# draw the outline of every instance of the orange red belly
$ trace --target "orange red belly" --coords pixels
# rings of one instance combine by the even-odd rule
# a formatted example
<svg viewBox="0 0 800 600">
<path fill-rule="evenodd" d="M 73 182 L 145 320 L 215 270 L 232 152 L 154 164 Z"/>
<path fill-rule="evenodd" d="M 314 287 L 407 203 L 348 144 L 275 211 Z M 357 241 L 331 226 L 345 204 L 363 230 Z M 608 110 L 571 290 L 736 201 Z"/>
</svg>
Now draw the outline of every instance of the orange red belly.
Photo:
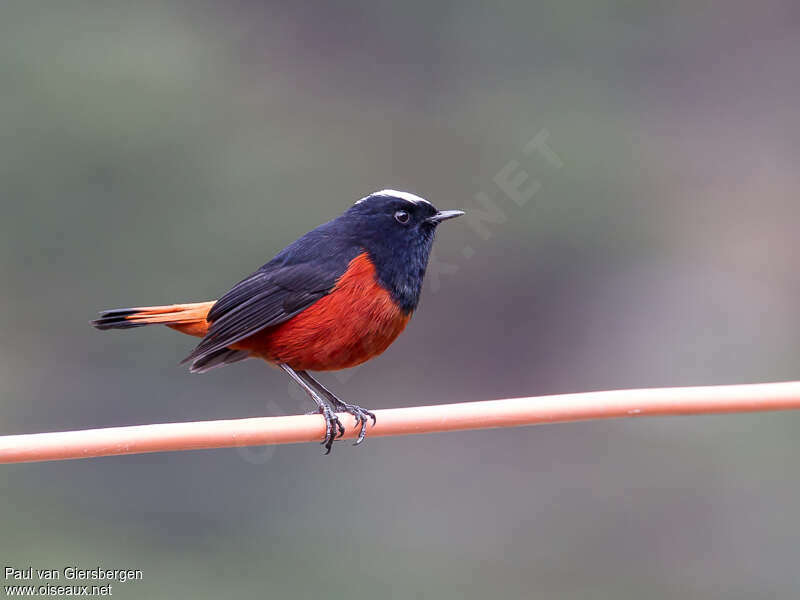
<svg viewBox="0 0 800 600">
<path fill-rule="evenodd" d="M 411 315 L 398 308 L 387 291 L 378 283 L 374 266 L 367 254 L 363 253 L 352 260 L 332 291 L 308 308 L 285 323 L 262 331 L 230 347 L 249 350 L 253 355 L 275 363 L 285 363 L 297 370 L 335 370 L 356 366 L 383 352 L 404 329 Z"/>
</svg>

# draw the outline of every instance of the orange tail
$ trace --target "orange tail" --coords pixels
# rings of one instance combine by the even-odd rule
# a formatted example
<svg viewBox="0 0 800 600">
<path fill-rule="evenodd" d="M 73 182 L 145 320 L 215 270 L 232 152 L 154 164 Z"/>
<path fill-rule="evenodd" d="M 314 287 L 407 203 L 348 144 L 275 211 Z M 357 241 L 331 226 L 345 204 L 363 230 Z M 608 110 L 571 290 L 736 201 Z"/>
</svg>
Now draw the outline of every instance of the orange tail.
<svg viewBox="0 0 800 600">
<path fill-rule="evenodd" d="M 202 337 L 206 334 L 209 325 L 205 318 L 215 301 L 207 302 L 131 308 L 110 310 L 101 312 L 97 320 L 92 321 L 92 325 L 101 330 L 114 329 L 124 329 L 153 324 L 163 324 L 187 334 Z"/>
</svg>

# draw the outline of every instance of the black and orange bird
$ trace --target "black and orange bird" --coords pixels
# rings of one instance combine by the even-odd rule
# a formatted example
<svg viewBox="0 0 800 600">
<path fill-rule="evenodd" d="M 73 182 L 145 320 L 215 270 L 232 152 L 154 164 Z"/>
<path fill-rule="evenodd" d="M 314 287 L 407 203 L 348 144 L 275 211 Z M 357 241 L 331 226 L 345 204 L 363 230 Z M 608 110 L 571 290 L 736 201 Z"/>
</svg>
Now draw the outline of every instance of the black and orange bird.
<svg viewBox="0 0 800 600">
<path fill-rule="evenodd" d="M 354 367 L 384 352 L 404 329 L 417 306 L 436 228 L 443 221 L 465 214 L 460 210 L 438 211 L 430 202 L 413 194 L 386 189 L 365 196 L 338 217 L 310 231 L 290 245 L 216 301 L 109 310 L 91 323 L 98 329 L 124 329 L 157 323 L 203 339 L 181 363 L 190 363 L 190 372 L 199 373 L 250 358 L 260 358 L 281 368 L 314 400 L 327 425 L 323 444 L 329 454 L 334 440 L 344 434 L 344 427 L 334 412 L 343 411 L 353 415 L 360 430 L 355 446 L 364 440 L 368 418 L 375 422 L 374 413 L 341 400 L 310 375 L 308 371 L 330 371 Z"/>
</svg>

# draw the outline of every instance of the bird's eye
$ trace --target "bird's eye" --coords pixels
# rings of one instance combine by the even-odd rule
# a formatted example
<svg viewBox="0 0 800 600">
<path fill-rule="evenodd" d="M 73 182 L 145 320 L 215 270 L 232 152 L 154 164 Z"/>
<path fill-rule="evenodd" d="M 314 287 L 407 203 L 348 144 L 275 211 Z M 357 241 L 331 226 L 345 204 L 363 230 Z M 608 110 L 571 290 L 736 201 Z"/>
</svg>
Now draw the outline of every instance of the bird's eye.
<svg viewBox="0 0 800 600">
<path fill-rule="evenodd" d="M 400 211 L 395 212 L 394 216 L 397 221 L 401 224 L 408 224 L 410 216 L 408 212 L 403 210 L 398 210 Z"/>
</svg>

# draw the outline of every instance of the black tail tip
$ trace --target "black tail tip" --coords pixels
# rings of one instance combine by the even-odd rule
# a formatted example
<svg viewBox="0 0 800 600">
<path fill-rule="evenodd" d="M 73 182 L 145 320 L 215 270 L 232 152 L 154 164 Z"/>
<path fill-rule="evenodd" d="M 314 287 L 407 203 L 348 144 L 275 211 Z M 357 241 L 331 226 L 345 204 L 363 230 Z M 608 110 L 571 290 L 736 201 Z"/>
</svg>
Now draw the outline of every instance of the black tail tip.
<svg viewBox="0 0 800 600">
<path fill-rule="evenodd" d="M 127 329 L 146 325 L 146 323 L 139 323 L 125 319 L 128 317 L 135 314 L 140 311 L 133 309 L 115 309 L 100 312 L 100 318 L 91 321 L 90 324 L 99 330 L 118 329 Z"/>
</svg>

